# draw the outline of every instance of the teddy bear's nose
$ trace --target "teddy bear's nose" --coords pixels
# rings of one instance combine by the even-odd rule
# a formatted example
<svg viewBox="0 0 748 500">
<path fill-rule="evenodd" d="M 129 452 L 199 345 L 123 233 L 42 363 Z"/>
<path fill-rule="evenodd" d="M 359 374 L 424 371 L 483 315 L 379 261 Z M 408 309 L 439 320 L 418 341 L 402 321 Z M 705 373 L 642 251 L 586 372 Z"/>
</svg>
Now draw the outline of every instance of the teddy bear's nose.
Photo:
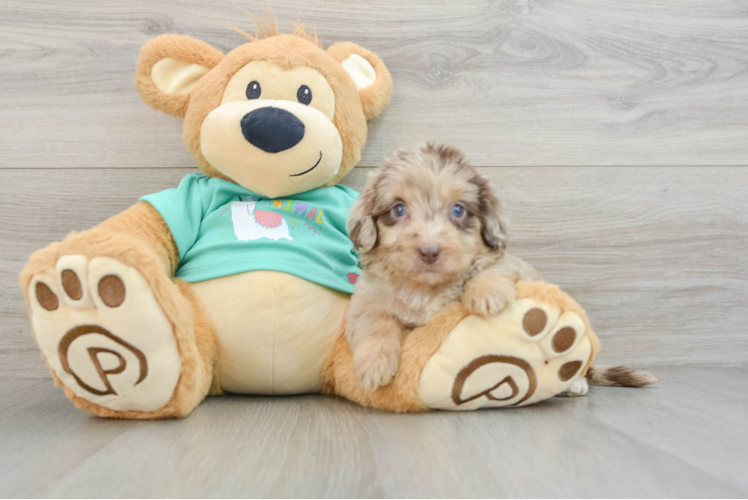
<svg viewBox="0 0 748 500">
<path fill-rule="evenodd" d="M 241 130 L 246 140 L 258 148 L 269 153 L 277 153 L 291 148 L 298 144 L 304 137 L 305 129 L 303 122 L 290 112 L 283 109 L 272 107 L 263 107 L 247 113 L 241 120 Z"/>
</svg>

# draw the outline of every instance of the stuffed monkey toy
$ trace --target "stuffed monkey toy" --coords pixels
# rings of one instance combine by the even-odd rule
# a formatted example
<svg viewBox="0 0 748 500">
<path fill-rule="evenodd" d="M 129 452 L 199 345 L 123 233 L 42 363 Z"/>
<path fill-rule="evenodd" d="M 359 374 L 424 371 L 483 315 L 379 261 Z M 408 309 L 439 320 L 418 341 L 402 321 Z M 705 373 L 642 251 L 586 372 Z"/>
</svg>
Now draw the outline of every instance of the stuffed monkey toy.
<svg viewBox="0 0 748 500">
<path fill-rule="evenodd" d="M 399 412 L 523 405 L 546 399 L 570 387 L 590 366 L 599 345 L 582 309 L 555 286 L 542 283 L 518 283 L 517 300 L 496 317 L 469 316 L 460 303 L 452 305 L 406 338 L 398 373 L 391 384 L 368 393 L 356 384 L 344 331 L 345 312 L 358 275 L 357 256 L 345 230 L 347 212 L 358 193 L 337 183 L 358 163 L 367 136 L 367 120 L 379 115 L 389 103 L 393 81 L 381 58 L 354 43 L 339 43 L 326 48 L 299 29 L 283 36 L 273 29 L 226 54 L 190 36 L 161 35 L 142 47 L 136 73 L 136 86 L 145 103 L 156 109 L 183 119 L 185 144 L 202 172 L 188 174 L 176 188 L 142 197 L 135 205 L 97 226 L 34 253 L 20 276 L 29 312 L 33 336 L 54 379 L 76 406 L 101 417 L 153 419 L 186 416 L 207 396 L 227 392 L 249 394 L 294 394 L 319 392 L 337 394 L 363 405 Z"/>
</svg>

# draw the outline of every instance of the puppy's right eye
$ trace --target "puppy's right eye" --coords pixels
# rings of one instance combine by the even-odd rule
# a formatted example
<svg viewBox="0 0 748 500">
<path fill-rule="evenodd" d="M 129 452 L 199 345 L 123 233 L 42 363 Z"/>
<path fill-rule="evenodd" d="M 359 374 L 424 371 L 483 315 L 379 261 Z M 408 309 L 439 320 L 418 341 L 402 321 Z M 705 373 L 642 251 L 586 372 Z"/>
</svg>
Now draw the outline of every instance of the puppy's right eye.
<svg viewBox="0 0 748 500">
<path fill-rule="evenodd" d="M 407 214 L 407 210 L 406 207 L 404 203 L 398 203 L 392 208 L 391 212 L 394 217 L 399 218 L 403 217 Z"/>
<path fill-rule="evenodd" d="M 455 218 L 462 218 L 465 214 L 465 210 L 464 206 L 458 203 L 455 203 L 452 208 L 450 215 Z"/>
<path fill-rule="evenodd" d="M 248 85 L 246 89 L 246 97 L 251 100 L 252 99 L 256 99 L 260 97 L 261 93 L 261 87 L 258 81 L 251 81 Z"/>
</svg>

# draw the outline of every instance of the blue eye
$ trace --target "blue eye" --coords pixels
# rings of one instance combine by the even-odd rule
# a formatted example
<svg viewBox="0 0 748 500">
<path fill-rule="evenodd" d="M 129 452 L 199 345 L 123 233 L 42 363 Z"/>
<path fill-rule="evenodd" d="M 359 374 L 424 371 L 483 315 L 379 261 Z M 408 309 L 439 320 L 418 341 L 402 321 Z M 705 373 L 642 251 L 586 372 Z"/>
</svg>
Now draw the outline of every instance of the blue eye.
<svg viewBox="0 0 748 500">
<path fill-rule="evenodd" d="M 451 216 L 457 218 L 462 218 L 465 214 L 465 209 L 462 205 L 458 204 L 454 204 L 451 210 Z"/>
<path fill-rule="evenodd" d="M 399 218 L 403 217 L 407 214 L 407 210 L 404 203 L 398 203 L 392 208 L 391 212 L 394 217 Z"/>
</svg>

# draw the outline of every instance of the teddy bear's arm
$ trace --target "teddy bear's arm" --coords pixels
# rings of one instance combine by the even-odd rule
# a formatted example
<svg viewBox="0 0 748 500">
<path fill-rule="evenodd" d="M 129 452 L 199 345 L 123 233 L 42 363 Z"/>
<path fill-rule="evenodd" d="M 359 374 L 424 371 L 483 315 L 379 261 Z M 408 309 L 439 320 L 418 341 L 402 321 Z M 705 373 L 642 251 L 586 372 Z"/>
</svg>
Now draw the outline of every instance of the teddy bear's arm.
<svg viewBox="0 0 748 500">
<path fill-rule="evenodd" d="M 100 224 L 96 229 L 108 232 L 135 236 L 153 250 L 163 264 L 165 270 L 169 276 L 173 276 L 179 260 L 177 246 L 173 236 L 162 216 L 152 205 L 145 201 L 141 201 Z"/>
</svg>

